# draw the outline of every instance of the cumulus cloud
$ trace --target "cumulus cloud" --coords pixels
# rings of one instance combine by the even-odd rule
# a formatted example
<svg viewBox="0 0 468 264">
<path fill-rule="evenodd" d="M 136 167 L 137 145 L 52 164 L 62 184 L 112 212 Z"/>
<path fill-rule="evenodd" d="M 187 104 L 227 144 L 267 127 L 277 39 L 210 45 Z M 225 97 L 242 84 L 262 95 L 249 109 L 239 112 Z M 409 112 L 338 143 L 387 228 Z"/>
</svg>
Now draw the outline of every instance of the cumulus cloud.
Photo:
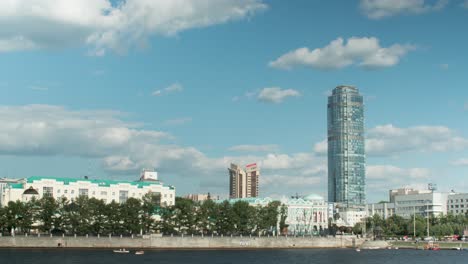
<svg viewBox="0 0 468 264">
<path fill-rule="evenodd" d="M 416 126 L 405 128 L 396 127 L 392 124 L 388 124 L 374 127 L 368 130 L 366 138 L 366 154 L 369 156 L 389 156 L 411 151 L 428 152 L 460 151 L 468 148 L 468 138 L 462 137 L 455 131 L 443 126 Z M 322 155 L 327 153 L 327 139 L 315 144 L 314 149 L 315 152 Z"/>
<path fill-rule="evenodd" d="M 374 69 L 393 66 L 399 63 L 401 58 L 410 51 L 416 48 L 412 45 L 395 44 L 388 47 L 381 47 L 378 39 L 374 37 L 351 37 L 345 42 L 344 38 L 339 38 L 330 42 L 326 47 L 310 50 L 306 47 L 300 48 L 289 52 L 270 62 L 268 66 L 280 69 L 291 69 L 300 66 L 304 66 L 323 70 L 340 69 L 351 65 L 356 64 L 363 68 Z"/>
<path fill-rule="evenodd" d="M 179 92 L 183 91 L 183 86 L 179 83 L 174 83 L 170 85 L 169 86 L 164 88 L 165 89 L 160 89 L 153 91 L 152 95 L 155 96 L 160 96 L 171 93 Z"/>
<path fill-rule="evenodd" d="M 279 87 L 273 87 L 269 88 L 263 88 L 258 94 L 257 98 L 259 101 L 271 103 L 282 103 L 286 98 L 291 97 L 297 97 L 301 96 L 300 92 L 296 90 L 292 89 L 283 89 Z"/>
<path fill-rule="evenodd" d="M 269 145 L 241 145 L 233 146 L 228 149 L 229 151 L 242 152 L 274 152 L 278 151 L 279 147 L 276 145 L 271 144 Z"/>
<path fill-rule="evenodd" d="M 390 165 L 376 165 L 372 166 L 367 166 L 366 171 L 367 169 L 367 178 L 370 180 L 382 180 L 399 181 L 401 184 L 408 180 L 415 179 L 427 179 L 430 175 L 430 171 L 425 168 L 415 168 L 405 169 L 398 167 Z"/>
<path fill-rule="evenodd" d="M 456 160 L 452 162 L 452 165 L 461 166 L 468 166 L 468 158 L 462 158 L 457 160 Z"/>
<path fill-rule="evenodd" d="M 443 8 L 447 5 L 449 1 L 447 0 L 428 1 L 424 0 L 360 0 L 360 6 L 361 10 L 371 19 L 379 19 L 383 18 L 397 15 L 402 14 L 420 14 L 429 12 L 439 10 Z"/>
<path fill-rule="evenodd" d="M 417 126 L 405 128 L 399 128 L 389 124 L 388 125 L 378 126 L 369 130 L 366 142 L 366 149 L 369 154 L 378 155 L 389 155 L 412 151 L 431 152 L 441 152 L 462 150 L 468 148 L 468 138 L 461 137 L 456 131 L 444 126 Z"/>
<path fill-rule="evenodd" d="M 391 189 L 405 187 L 409 184 L 422 190 L 430 180 L 431 172 L 428 168 L 402 168 L 391 165 L 371 165 L 366 167 L 367 188 L 368 196 L 386 198 L 385 195 Z"/>
<path fill-rule="evenodd" d="M 177 0 L 163 1 L 141 0 L 130 0 L 113 2 L 109 0 L 88 0 L 72 1 L 50 0 L 9 0 L 0 2 L 0 24 L 4 25 L 0 29 L 0 52 L 53 48 L 60 48 L 72 46 L 89 45 L 93 55 L 104 55 L 109 50 L 124 52 L 130 47 L 144 47 L 149 37 L 155 35 L 171 36 L 188 29 L 205 27 L 245 18 L 267 8 L 266 4 L 261 0 Z"/>
<path fill-rule="evenodd" d="M 326 184 L 326 160 L 311 153 L 277 154 L 268 153 L 275 147 L 260 147 L 265 153 L 259 152 L 255 155 L 243 154 L 239 155 L 210 157 L 195 147 L 177 145 L 173 136 L 167 132 L 155 130 L 147 130 L 139 124 L 123 121 L 126 114 L 114 111 L 84 110 L 77 111 L 58 106 L 44 105 L 29 105 L 25 106 L 0 106 L 0 155 L 31 156 L 56 156 L 90 158 L 98 161 L 101 167 L 110 174 L 135 175 L 143 168 L 156 168 L 168 182 L 184 182 L 182 189 L 193 191 L 198 185 L 203 192 L 226 193 L 228 184 L 227 169 L 231 162 L 242 164 L 257 162 L 261 168 L 262 174 L 260 182 L 263 195 L 280 192 L 285 194 L 306 193 L 323 190 Z M 248 146 L 233 148 L 239 151 L 248 149 Z M 294 189 L 284 190 L 284 186 L 294 185 Z M 282 179 L 290 180 L 282 183 L 277 182 Z M 301 180 L 305 184 L 296 186 Z"/>
</svg>

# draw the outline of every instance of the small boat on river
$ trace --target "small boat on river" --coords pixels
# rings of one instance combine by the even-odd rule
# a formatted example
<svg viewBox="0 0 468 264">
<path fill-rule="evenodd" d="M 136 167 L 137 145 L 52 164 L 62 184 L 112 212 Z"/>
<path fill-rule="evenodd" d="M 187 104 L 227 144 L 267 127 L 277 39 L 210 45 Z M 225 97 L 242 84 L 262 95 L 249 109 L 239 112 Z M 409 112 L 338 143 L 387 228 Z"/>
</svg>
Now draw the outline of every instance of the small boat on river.
<svg viewBox="0 0 468 264">
<path fill-rule="evenodd" d="M 135 255 L 143 255 L 144 253 L 144 251 L 140 250 L 138 251 L 137 252 L 136 250 Z"/>
<path fill-rule="evenodd" d="M 123 248 L 117 250 L 113 250 L 114 253 L 129 253 L 130 251 Z"/>
</svg>

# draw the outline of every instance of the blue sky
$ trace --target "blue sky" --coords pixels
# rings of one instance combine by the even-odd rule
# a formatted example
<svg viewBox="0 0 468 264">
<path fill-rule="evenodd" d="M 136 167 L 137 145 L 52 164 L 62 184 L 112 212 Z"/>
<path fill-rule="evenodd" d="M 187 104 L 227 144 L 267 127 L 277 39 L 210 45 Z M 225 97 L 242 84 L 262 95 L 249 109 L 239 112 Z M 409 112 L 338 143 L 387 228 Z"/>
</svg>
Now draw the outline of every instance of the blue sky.
<svg viewBox="0 0 468 264">
<path fill-rule="evenodd" d="M 25 177 L 36 175 L 75 177 L 90 175 L 95 178 L 134 179 L 143 167 L 156 167 L 164 183 L 176 185 L 179 194 L 209 192 L 226 195 L 228 188 L 228 162 L 259 163 L 262 169 L 260 193 L 264 196 L 316 193 L 326 196 L 326 105 L 328 92 L 339 84 L 355 84 L 365 97 L 368 197 L 369 202 L 387 199 L 387 189 L 405 186 L 424 187 L 429 182 L 437 183 L 440 190 L 467 191 L 468 155 L 468 93 L 466 84 L 468 1 L 381 0 L 345 1 L 214 0 L 138 1 L 113 2 L 92 0 L 63 2 L 50 0 L 0 2 L 0 121 L 0 177 Z"/>
</svg>

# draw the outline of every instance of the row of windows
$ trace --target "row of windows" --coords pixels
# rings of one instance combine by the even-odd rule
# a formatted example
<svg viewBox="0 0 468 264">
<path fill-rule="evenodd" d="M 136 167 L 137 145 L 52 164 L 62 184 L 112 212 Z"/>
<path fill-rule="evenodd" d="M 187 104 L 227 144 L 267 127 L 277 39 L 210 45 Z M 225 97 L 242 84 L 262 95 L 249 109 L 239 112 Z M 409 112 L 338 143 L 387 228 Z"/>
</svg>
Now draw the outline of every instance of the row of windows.
<svg viewBox="0 0 468 264">
<path fill-rule="evenodd" d="M 460 200 L 460 202 L 464 202 L 464 201 L 465 200 L 466 203 L 467 201 L 468 203 L 468 199 L 461 199 L 455 199 L 455 203 L 458 203 Z M 452 199 L 451 198 L 450 203 L 454 203 L 454 200 Z"/>
<path fill-rule="evenodd" d="M 450 209 L 451 208 L 460 208 L 458 207 L 463 208 L 465 207 L 464 204 L 459 205 L 461 206 L 457 205 L 453 206 L 455 205 L 451 205 Z"/>
<path fill-rule="evenodd" d="M 52 195 L 53 193 L 53 187 L 43 187 L 43 194 L 46 195 Z M 79 195 L 88 196 L 88 189 L 79 189 L 78 192 Z M 120 191 L 119 196 L 128 196 L 128 192 L 129 191 Z M 100 194 L 102 196 L 107 196 L 107 191 L 101 191 Z M 68 190 L 66 188 L 64 191 L 63 189 L 63 194 L 68 194 Z M 70 189 L 70 194 L 74 194 L 75 192 L 76 191 L 72 189 L 71 191 Z M 61 189 L 57 189 L 57 194 L 61 194 Z M 169 194 L 164 194 L 164 198 L 167 198 Z M 96 193 L 94 190 L 92 193 L 93 196 L 97 194 Z M 115 192 L 112 192 L 112 196 L 116 196 Z M 136 193 L 132 193 L 132 196 L 135 197 Z M 173 196 L 171 193 L 169 196 L 171 198 L 173 198 Z M 139 196 L 142 196 L 142 193 L 138 193 Z M 122 193 L 124 192 L 127 193 L 127 194 Z"/>
</svg>

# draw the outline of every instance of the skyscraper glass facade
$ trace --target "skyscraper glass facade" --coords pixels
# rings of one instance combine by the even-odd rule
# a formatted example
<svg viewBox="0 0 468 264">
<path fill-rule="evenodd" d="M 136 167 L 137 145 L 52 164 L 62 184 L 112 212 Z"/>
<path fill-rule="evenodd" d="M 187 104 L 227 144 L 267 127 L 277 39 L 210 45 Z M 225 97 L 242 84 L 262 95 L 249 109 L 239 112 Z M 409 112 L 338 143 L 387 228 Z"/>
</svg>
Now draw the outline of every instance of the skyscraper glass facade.
<svg viewBox="0 0 468 264">
<path fill-rule="evenodd" d="M 359 93 L 357 88 L 350 86 L 338 86 L 333 90 L 332 95 L 328 97 L 328 198 L 329 202 L 336 202 L 348 207 L 363 206 L 366 204 L 365 180 L 365 157 L 364 134 L 364 115 L 363 98 Z"/>
</svg>

